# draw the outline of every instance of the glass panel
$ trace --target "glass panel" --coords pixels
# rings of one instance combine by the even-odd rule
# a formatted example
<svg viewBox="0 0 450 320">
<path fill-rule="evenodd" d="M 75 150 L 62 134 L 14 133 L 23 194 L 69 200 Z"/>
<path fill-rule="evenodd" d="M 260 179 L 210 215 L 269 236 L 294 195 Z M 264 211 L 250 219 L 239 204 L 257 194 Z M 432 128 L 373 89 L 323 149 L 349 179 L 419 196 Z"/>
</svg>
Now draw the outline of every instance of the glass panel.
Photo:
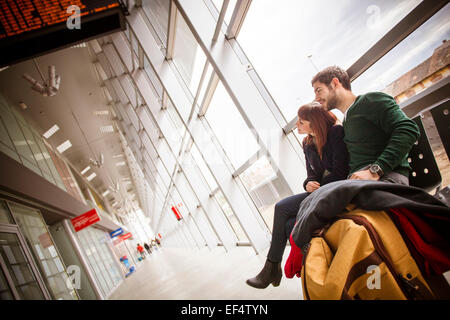
<svg viewBox="0 0 450 320">
<path fill-rule="evenodd" d="M 312 101 L 314 97 L 310 81 L 317 71 L 332 64 L 347 69 L 387 32 L 421 2 L 418 0 L 390 1 L 392 0 L 330 1 L 326 0 L 312 1 L 285 0 L 281 2 L 268 0 L 252 1 L 238 37 L 239 42 L 256 71 L 262 79 L 284 115 L 289 119 L 293 118 L 300 104 Z"/>
<path fill-rule="evenodd" d="M 92 242 L 96 248 L 96 250 L 98 257 L 99 267 L 104 277 L 106 285 L 105 291 L 108 293 L 112 290 L 113 286 L 113 282 L 111 277 L 106 267 L 106 263 L 105 259 L 104 252 L 100 243 L 99 242 L 100 239 L 97 237 L 95 228 L 91 228 L 90 230 L 91 236 L 93 240 Z"/>
<path fill-rule="evenodd" d="M 15 224 L 15 222 L 14 222 L 7 206 L 5 202 L 1 200 L 0 201 L 0 223 L 9 224 Z"/>
<path fill-rule="evenodd" d="M 198 167 L 201 174 L 205 179 L 206 180 L 210 190 L 211 191 L 217 188 L 217 184 L 210 171 L 203 159 L 196 145 L 193 144 L 191 148 L 189 153 L 190 153 L 195 161 L 195 162 Z"/>
<path fill-rule="evenodd" d="M 6 146 L 1 143 L 0 144 L 0 151 L 7 155 L 15 160 L 20 163 L 21 161 L 16 151 L 11 149 L 10 148 Z"/>
<path fill-rule="evenodd" d="M 43 175 L 42 174 L 39 168 L 37 167 L 36 162 L 31 162 L 27 160 L 29 159 L 21 156 L 20 157 L 21 161 L 24 165 L 25 166 L 34 172 L 39 175 Z"/>
<path fill-rule="evenodd" d="M 55 180 L 60 180 L 60 178 L 58 172 L 52 159 L 53 156 L 54 158 L 55 157 L 53 151 L 44 144 L 39 141 L 37 142 L 39 143 L 43 154 L 45 159 L 46 159 L 52 175 Z M 47 154 L 48 156 L 48 157 L 46 156 Z M 51 156 L 49 155 L 52 155 L 52 157 Z"/>
<path fill-rule="evenodd" d="M 30 147 L 31 151 L 32 149 L 33 154 L 37 154 L 39 153 L 39 149 L 37 146 L 32 133 L 27 124 L 21 121 L 19 121 L 19 125 L 21 126 L 23 132 L 26 139 L 26 141 Z"/>
<path fill-rule="evenodd" d="M 50 174 L 50 170 L 48 166 L 47 161 L 50 157 L 47 153 L 43 153 L 39 145 L 39 141 L 37 141 L 43 139 L 38 136 L 34 135 L 32 135 L 33 138 L 36 143 L 32 145 L 32 150 L 34 154 L 36 160 L 42 172 L 45 173 Z"/>
<path fill-rule="evenodd" d="M 227 92 L 220 81 L 218 85 L 205 116 L 217 138 L 236 169 L 241 166 L 244 162 L 259 150 L 259 146 L 256 141 L 250 130 L 244 121 Z"/>
<path fill-rule="evenodd" d="M 84 249 L 92 269 L 97 279 L 97 283 L 98 283 L 101 289 L 104 296 L 108 294 L 109 290 L 108 289 L 107 282 L 105 279 L 102 268 L 100 268 L 100 264 L 99 257 L 97 249 L 89 232 L 91 228 L 87 228 L 77 232 L 77 233 Z"/>
<path fill-rule="evenodd" d="M 268 229 L 271 230 L 273 225 L 274 209 L 276 203 L 283 198 L 283 194 L 287 196 L 288 188 L 285 188 L 284 192 L 279 188 L 284 185 L 273 169 L 270 163 L 265 156 L 263 156 L 242 173 L 240 177 L 243 183 L 261 215 Z"/>
<path fill-rule="evenodd" d="M 53 166 L 50 167 L 52 171 L 54 177 L 56 181 L 56 185 L 65 191 L 67 191 L 64 184 L 63 185 L 62 177 L 64 177 L 63 172 L 61 169 L 60 159 L 58 155 L 50 149 L 48 149 L 48 151 L 50 155 L 52 161 L 51 162 Z"/>
<path fill-rule="evenodd" d="M 112 254 L 108 246 L 109 236 L 105 233 L 97 229 L 94 229 L 94 233 L 98 241 L 100 250 L 102 251 L 103 257 L 103 261 L 112 280 L 112 287 L 118 284 L 122 278 L 120 274 L 120 270 L 119 270 L 114 262 Z"/>
<path fill-rule="evenodd" d="M 448 4 L 443 8 L 389 52 L 382 58 L 354 81 L 352 83 L 352 89 L 355 94 L 362 94 L 371 91 L 382 91 L 392 95 L 399 100 L 403 100 L 416 94 L 440 78 L 433 73 L 443 67 L 444 56 L 448 54 L 448 50 L 449 42 L 443 43 L 450 38 L 450 4 Z M 426 78 L 434 75 L 436 79 L 428 79 Z M 432 55 L 437 53 L 434 59 L 429 59 Z M 407 94 L 399 96 L 407 90 Z M 411 70 L 417 67 L 416 71 Z M 401 81 L 396 81 L 401 77 Z M 407 75 L 408 71 L 412 71 Z"/>
<path fill-rule="evenodd" d="M 45 281 L 49 289 L 53 299 L 62 300 L 77 300 L 78 298 L 74 289 L 69 287 L 71 281 L 65 269 L 62 270 L 58 269 L 57 264 L 61 263 L 59 255 L 58 255 L 52 239 L 44 222 L 39 212 L 36 210 L 13 203 L 10 203 L 12 213 L 25 237 L 30 245 L 32 252 Z"/>
<path fill-rule="evenodd" d="M 228 25 L 232 16 L 232 14 L 236 4 L 236 0 L 230 0 L 228 4 L 226 13 L 224 19 L 226 24 Z M 223 4 L 223 0 L 213 0 L 213 2 L 217 9 L 220 14 L 220 12 Z"/>
<path fill-rule="evenodd" d="M 2 110 L 2 112 L 0 115 L 3 119 L 3 122 L 7 128 L 9 134 L 12 139 L 18 153 L 23 156 L 28 160 L 33 163 L 35 163 L 32 153 L 20 128 L 18 123 L 13 115 L 7 110 Z"/>
<path fill-rule="evenodd" d="M 144 69 L 146 72 L 150 80 L 152 87 L 151 85 L 152 90 L 154 90 L 155 97 L 162 99 L 163 93 L 163 87 L 161 83 L 156 74 L 151 66 L 146 54 L 144 54 Z"/>
<path fill-rule="evenodd" d="M 151 1 L 145 0 L 141 2 L 145 13 L 156 29 L 159 36 L 162 40 L 164 44 L 166 44 L 169 15 L 170 0 L 153 0 Z"/>
<path fill-rule="evenodd" d="M 223 211 L 225 215 L 239 241 L 243 242 L 247 242 L 249 241 L 239 222 L 231 209 L 228 202 L 225 198 L 222 192 L 220 190 L 215 193 L 215 198 L 219 204 Z"/>
<path fill-rule="evenodd" d="M 9 147 L 9 148 L 14 149 L 14 146 L 10 138 L 1 118 L 0 119 L 0 141 L 2 142 Z M 2 106 L 0 106 L 0 110 L 3 114 L 4 107 Z"/>
<path fill-rule="evenodd" d="M 182 76 L 185 82 L 188 86 L 193 96 L 195 96 L 202 72 L 206 61 L 206 57 L 180 13 L 178 11 L 177 16 L 176 30 L 173 56 L 173 60 Z"/>
<path fill-rule="evenodd" d="M 3 272 L 1 268 L 0 269 L 0 300 L 14 300 L 14 296 L 6 280 L 5 274 Z"/>
<path fill-rule="evenodd" d="M 48 174 L 51 175 L 50 164 L 48 163 L 52 163 L 52 162 L 51 158 L 43 141 L 40 137 L 40 136 L 35 135 L 35 140 L 40 150 L 40 155 L 37 156 L 38 159 L 36 160 L 40 161 L 41 157 L 43 162 L 44 160 L 47 167 L 48 168 L 45 168 L 43 163 L 42 165 L 44 168 L 43 172 Z M 54 180 L 53 176 L 51 182 L 55 183 Z"/>
<path fill-rule="evenodd" d="M 12 279 L 14 286 L 18 293 L 21 299 L 32 300 L 43 300 L 44 298 L 43 294 L 32 272 L 29 264 L 25 256 L 18 238 L 16 234 L 0 232 L 0 255 Z M 2 292 L 0 288 L 0 295 Z"/>
</svg>

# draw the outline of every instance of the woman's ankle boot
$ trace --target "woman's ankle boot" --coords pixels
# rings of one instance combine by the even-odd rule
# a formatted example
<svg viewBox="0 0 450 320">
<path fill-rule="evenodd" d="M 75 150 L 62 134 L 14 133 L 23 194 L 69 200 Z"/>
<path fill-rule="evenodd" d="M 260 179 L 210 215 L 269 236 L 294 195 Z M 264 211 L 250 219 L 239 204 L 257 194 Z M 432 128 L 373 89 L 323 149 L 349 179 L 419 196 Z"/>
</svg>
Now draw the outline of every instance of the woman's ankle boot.
<svg viewBox="0 0 450 320">
<path fill-rule="evenodd" d="M 282 276 L 281 263 L 275 263 L 267 260 L 263 268 L 259 274 L 255 277 L 247 280 L 246 283 L 251 286 L 257 288 L 262 288 L 260 289 L 266 288 L 270 283 L 275 287 L 279 286 Z"/>
</svg>

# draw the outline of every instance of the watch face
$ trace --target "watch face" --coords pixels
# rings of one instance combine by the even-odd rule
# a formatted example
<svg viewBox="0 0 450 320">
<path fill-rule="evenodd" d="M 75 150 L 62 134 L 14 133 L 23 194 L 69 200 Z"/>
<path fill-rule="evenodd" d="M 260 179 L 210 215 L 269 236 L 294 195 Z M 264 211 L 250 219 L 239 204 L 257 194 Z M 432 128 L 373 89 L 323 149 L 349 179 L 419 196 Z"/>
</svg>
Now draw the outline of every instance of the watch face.
<svg viewBox="0 0 450 320">
<path fill-rule="evenodd" d="M 380 174 L 381 172 L 381 168 L 377 165 L 373 165 L 369 167 L 369 171 L 372 173 L 376 174 Z"/>
</svg>

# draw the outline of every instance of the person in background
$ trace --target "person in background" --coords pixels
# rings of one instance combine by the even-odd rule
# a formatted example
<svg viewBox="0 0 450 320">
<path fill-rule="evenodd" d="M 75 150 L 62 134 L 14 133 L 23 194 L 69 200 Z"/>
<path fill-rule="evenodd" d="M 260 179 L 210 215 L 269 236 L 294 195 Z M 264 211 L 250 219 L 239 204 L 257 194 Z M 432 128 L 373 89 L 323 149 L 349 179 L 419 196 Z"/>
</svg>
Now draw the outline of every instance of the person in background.
<svg viewBox="0 0 450 320">
<path fill-rule="evenodd" d="M 335 115 L 324 109 L 317 101 L 299 107 L 298 114 L 297 129 L 299 134 L 306 134 L 302 144 L 305 157 L 307 177 L 303 184 L 306 192 L 291 196 L 282 200 L 275 205 L 272 235 L 272 239 L 266 262 L 262 270 L 257 276 L 246 281 L 248 285 L 257 288 L 265 288 L 270 284 L 278 286 L 282 277 L 281 263 L 287 240 L 293 228 L 300 205 L 307 196 L 324 185 L 334 181 L 346 179 L 349 171 L 349 161 L 348 154 L 344 140 L 344 131 L 342 126 L 337 124 Z"/>
<path fill-rule="evenodd" d="M 144 247 L 148 254 L 150 255 L 152 252 L 150 246 L 146 243 L 144 243 Z"/>
<path fill-rule="evenodd" d="M 324 69 L 314 76 L 311 82 L 315 93 L 315 99 L 328 110 L 336 108 L 344 114 L 343 126 L 345 134 L 344 140 L 348 149 L 350 160 L 350 172 L 349 179 L 371 180 L 398 183 L 409 186 L 409 175 L 411 168 L 407 160 L 409 152 L 419 136 L 420 132 L 417 125 L 405 115 L 391 95 L 380 92 L 371 92 L 357 96 L 352 93 L 350 79 L 346 71 L 336 66 L 332 66 Z"/>
<path fill-rule="evenodd" d="M 137 250 L 142 258 L 143 259 L 145 258 L 145 254 L 144 249 L 138 242 L 137 246 Z"/>
</svg>

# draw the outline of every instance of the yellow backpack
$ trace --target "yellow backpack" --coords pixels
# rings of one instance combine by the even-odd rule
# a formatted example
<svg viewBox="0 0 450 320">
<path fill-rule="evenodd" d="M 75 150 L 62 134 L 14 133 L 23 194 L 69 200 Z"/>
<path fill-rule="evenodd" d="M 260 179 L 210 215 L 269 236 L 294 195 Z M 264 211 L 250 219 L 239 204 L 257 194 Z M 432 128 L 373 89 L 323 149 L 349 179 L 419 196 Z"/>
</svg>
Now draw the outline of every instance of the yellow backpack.
<svg viewBox="0 0 450 320">
<path fill-rule="evenodd" d="M 383 211 L 370 211 L 354 209 L 348 213 L 339 215 L 333 223 L 324 227 L 315 233 L 303 258 L 303 264 L 301 275 L 304 298 L 313 300 L 356 299 L 371 300 L 375 299 L 390 300 L 419 299 L 433 299 L 440 298 L 434 286 L 432 290 L 409 251 L 400 233 L 387 213 Z M 440 280 L 440 286 L 447 290 L 448 284 L 441 275 Z"/>
</svg>

